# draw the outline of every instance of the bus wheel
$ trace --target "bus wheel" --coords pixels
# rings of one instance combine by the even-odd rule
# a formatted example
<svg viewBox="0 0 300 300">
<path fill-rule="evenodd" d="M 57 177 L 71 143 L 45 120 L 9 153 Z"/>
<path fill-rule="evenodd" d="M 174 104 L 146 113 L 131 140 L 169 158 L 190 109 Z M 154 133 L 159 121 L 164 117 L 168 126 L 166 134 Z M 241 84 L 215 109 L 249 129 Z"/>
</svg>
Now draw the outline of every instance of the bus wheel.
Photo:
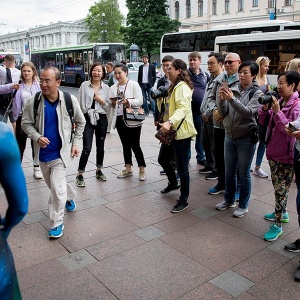
<svg viewBox="0 0 300 300">
<path fill-rule="evenodd" d="M 82 83 L 82 80 L 80 75 L 77 75 L 75 79 L 75 83 L 77 87 L 80 87 Z"/>
</svg>

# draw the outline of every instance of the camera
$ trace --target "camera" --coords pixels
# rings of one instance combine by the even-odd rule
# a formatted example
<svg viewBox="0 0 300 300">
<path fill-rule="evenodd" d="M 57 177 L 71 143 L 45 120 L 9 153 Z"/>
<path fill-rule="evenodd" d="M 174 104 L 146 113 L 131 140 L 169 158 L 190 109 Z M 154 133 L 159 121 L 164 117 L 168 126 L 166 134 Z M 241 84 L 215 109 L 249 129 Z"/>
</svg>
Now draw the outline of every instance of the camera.
<svg viewBox="0 0 300 300">
<path fill-rule="evenodd" d="M 292 123 L 289 123 L 289 129 L 293 132 L 294 132 L 298 130 Z"/>
<path fill-rule="evenodd" d="M 263 105 L 266 104 L 272 103 L 272 96 L 273 96 L 277 99 L 279 98 L 277 93 L 274 91 L 267 91 L 266 93 L 258 98 L 258 102 Z"/>
<path fill-rule="evenodd" d="M 163 86 L 159 87 L 158 89 L 154 89 L 150 94 L 152 99 L 156 99 L 166 97 L 168 96 L 168 89 Z"/>
</svg>

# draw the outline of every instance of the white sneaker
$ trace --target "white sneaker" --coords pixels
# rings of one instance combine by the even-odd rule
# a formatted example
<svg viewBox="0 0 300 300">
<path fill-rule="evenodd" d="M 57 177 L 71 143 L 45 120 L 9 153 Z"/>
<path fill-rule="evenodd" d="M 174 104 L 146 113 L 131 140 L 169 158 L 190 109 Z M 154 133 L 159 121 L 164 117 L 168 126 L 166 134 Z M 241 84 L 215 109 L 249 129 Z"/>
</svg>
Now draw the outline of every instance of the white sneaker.
<svg viewBox="0 0 300 300">
<path fill-rule="evenodd" d="M 43 177 L 42 173 L 40 169 L 40 167 L 34 167 L 34 171 L 33 175 L 35 179 L 43 179 Z"/>
<path fill-rule="evenodd" d="M 145 181 L 146 179 L 146 177 L 145 170 L 140 170 L 139 173 L 139 180 L 141 181 Z"/>
<path fill-rule="evenodd" d="M 268 174 L 264 172 L 260 167 L 258 170 L 254 169 L 253 174 L 253 175 L 258 176 L 262 178 L 267 178 L 268 176 Z"/>
<path fill-rule="evenodd" d="M 239 207 L 233 212 L 233 216 L 239 218 L 243 217 L 248 211 L 248 208 L 243 209 Z"/>
</svg>

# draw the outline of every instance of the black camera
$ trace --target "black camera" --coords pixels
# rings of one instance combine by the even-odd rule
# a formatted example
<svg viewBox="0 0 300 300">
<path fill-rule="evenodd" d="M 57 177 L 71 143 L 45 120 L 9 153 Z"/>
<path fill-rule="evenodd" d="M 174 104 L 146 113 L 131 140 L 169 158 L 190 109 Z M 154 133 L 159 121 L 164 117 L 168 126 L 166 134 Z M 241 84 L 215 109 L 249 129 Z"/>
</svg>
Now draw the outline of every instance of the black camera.
<svg viewBox="0 0 300 300">
<path fill-rule="evenodd" d="M 273 99 L 272 101 L 272 96 L 273 96 L 277 99 L 279 98 L 277 93 L 274 91 L 267 91 L 266 93 L 258 98 L 258 102 L 263 105 L 266 104 L 272 103 Z"/>
<path fill-rule="evenodd" d="M 151 94 L 151 98 L 154 99 L 163 98 L 168 96 L 168 89 L 163 86 L 159 87 L 158 89 L 154 89 L 150 94 Z"/>
</svg>

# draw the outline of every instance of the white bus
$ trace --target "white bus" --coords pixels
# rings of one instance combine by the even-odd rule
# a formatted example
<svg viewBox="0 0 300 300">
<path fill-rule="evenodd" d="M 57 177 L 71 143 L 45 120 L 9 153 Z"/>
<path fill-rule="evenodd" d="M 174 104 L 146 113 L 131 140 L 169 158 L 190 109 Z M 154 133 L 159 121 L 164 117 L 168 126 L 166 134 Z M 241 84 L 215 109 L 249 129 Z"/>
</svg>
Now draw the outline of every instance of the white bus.
<svg viewBox="0 0 300 300">
<path fill-rule="evenodd" d="M 247 34 L 260 32 L 264 33 L 277 32 L 285 30 L 300 30 L 300 23 L 295 23 L 290 21 L 272 20 L 266 20 L 268 21 L 247 22 L 243 23 L 227 24 L 216 26 L 212 29 L 196 31 L 184 32 L 168 33 L 164 34 L 161 40 L 161 45 L 160 54 L 161 59 L 166 55 L 171 55 L 176 58 L 180 58 L 186 62 L 188 61 L 188 54 L 193 51 L 197 51 L 201 53 L 202 59 L 201 69 L 207 70 L 207 58 L 209 53 L 215 51 L 215 41 L 217 37 L 228 36 L 247 35 Z M 262 54 L 260 52 L 258 56 Z"/>
<path fill-rule="evenodd" d="M 270 60 L 270 65 L 268 77 L 270 80 L 271 84 L 276 84 L 276 79 L 278 74 L 284 71 L 287 62 L 295 57 L 300 57 L 300 30 L 283 30 L 279 31 L 264 33 L 265 32 L 248 34 L 224 36 L 216 37 L 214 50 L 217 52 L 221 52 L 225 54 L 231 52 L 239 53 L 242 61 L 247 60 L 255 60 L 260 56 L 267 56 Z"/>
<path fill-rule="evenodd" d="M 5 52 L 0 52 L 0 66 L 3 63 L 4 59 L 5 56 L 9 54 L 10 54 L 14 55 L 15 59 L 15 62 L 16 68 L 20 69 L 21 66 L 23 61 L 20 53 L 19 52 L 11 51 L 3 51 Z"/>
</svg>

